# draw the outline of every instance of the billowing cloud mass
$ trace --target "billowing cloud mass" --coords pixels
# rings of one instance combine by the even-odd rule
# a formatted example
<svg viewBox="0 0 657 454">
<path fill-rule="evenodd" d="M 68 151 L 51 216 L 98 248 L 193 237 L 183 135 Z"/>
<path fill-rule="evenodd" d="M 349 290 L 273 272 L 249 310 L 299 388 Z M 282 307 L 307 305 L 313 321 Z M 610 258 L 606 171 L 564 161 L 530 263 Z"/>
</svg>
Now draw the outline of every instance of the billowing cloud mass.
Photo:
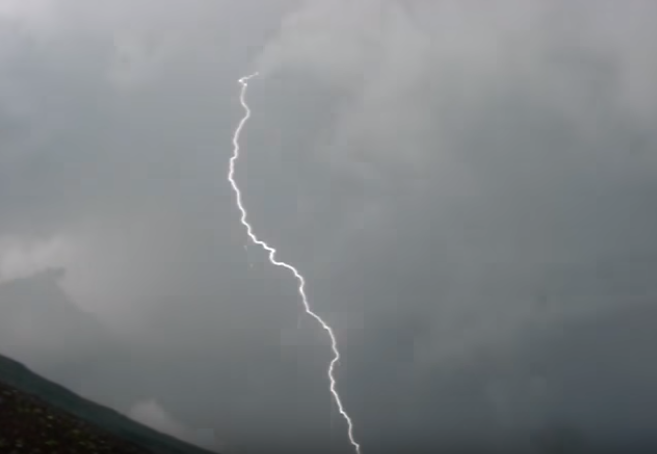
<svg viewBox="0 0 657 454">
<path fill-rule="evenodd" d="M 182 424 L 175 420 L 154 400 L 149 400 L 136 403 L 130 410 L 129 415 L 134 419 L 148 426 L 181 439 L 185 440 L 189 438 L 188 430 Z"/>
<path fill-rule="evenodd" d="M 213 448 L 213 440 L 203 439 L 202 433 L 195 433 L 178 421 L 173 418 L 156 400 L 151 399 L 137 402 L 129 411 L 128 414 L 131 418 L 149 427 L 177 438 L 203 447 Z"/>
<path fill-rule="evenodd" d="M 324 332 L 301 315 L 294 280 L 282 270 L 268 267 L 263 252 L 247 244 L 226 176 L 232 133 L 241 115 L 237 78 L 259 69 L 247 95 L 254 114 L 244 132 L 237 174 L 255 230 L 305 273 L 313 306 L 335 326 L 343 354 L 338 373 L 339 387 L 365 452 L 460 445 L 548 450 L 558 441 L 611 445 L 654 440 L 655 360 L 654 285 L 657 219 L 653 205 L 657 195 L 657 103 L 654 1 L 548 0 L 288 0 L 117 0 L 112 2 L 26 0 L 2 2 L 0 18 L 0 349 L 75 390 L 129 414 L 137 401 L 141 412 L 190 431 L 212 429 L 227 451 L 256 452 L 275 449 L 350 452 L 343 421 L 331 405 L 325 373 L 330 354 Z"/>
</svg>

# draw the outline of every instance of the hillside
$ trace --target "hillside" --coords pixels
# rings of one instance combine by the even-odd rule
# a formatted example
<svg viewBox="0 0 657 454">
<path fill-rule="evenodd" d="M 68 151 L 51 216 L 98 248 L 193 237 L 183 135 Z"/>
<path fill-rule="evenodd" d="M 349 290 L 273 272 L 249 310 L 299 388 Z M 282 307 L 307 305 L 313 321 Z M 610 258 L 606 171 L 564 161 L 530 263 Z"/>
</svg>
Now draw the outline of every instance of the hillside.
<svg viewBox="0 0 657 454">
<path fill-rule="evenodd" d="M 0 452 L 58 453 L 169 454 L 211 454 L 211 452 L 188 444 L 144 426 L 108 408 L 87 400 L 33 372 L 23 365 L 7 357 L 0 355 Z"/>
</svg>

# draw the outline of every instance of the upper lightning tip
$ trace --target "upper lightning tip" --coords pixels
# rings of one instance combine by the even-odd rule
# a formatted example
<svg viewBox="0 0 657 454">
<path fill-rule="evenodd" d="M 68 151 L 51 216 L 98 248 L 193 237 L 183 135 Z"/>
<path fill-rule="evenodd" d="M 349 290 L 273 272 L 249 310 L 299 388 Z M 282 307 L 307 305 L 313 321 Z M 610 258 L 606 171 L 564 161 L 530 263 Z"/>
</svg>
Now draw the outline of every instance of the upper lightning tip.
<svg viewBox="0 0 657 454">
<path fill-rule="evenodd" d="M 243 77 L 239 79 L 239 83 L 244 84 L 250 80 L 251 78 L 259 76 L 261 74 L 257 71 L 249 75 Z"/>
</svg>

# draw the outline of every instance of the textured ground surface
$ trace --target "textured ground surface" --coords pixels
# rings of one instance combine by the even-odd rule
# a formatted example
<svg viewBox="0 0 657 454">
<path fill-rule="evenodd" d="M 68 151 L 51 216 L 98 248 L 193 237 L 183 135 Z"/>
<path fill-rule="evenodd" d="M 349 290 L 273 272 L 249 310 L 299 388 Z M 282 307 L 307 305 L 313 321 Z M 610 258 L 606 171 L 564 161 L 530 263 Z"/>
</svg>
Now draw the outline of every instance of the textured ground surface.
<svg viewBox="0 0 657 454">
<path fill-rule="evenodd" d="M 42 401 L 6 385 L 0 384 L 0 452 L 10 454 L 17 453 L 68 453 L 72 454 L 89 453 L 145 454 L 150 452 L 119 439 L 71 415 L 49 406 Z"/>
<path fill-rule="evenodd" d="M 137 423 L 116 411 L 83 398 L 67 389 L 35 373 L 23 365 L 5 356 L 0 355 L 0 454 L 75 454 L 79 453 L 154 454 L 212 454 L 211 452 L 186 443 Z"/>
</svg>

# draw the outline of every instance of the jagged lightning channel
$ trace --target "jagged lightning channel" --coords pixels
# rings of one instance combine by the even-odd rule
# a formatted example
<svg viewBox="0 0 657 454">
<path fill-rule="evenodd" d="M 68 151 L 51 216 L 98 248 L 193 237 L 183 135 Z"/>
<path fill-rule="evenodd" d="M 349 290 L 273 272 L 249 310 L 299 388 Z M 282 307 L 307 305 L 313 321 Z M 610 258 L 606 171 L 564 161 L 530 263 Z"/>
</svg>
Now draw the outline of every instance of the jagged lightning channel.
<svg viewBox="0 0 657 454">
<path fill-rule="evenodd" d="M 233 139 L 233 153 L 229 162 L 228 180 L 236 196 L 236 203 L 241 215 L 240 220 L 252 242 L 260 246 L 267 251 L 269 260 L 273 265 L 287 269 L 295 276 L 299 283 L 298 290 L 306 314 L 316 320 L 329 335 L 333 357 L 329 365 L 327 372 L 330 384 L 329 389 L 340 413 L 346 421 L 348 428 L 348 437 L 357 454 L 361 454 L 360 446 L 353 436 L 353 423 L 343 406 L 340 396 L 336 389 L 336 381 L 333 374 L 336 365 L 340 359 L 340 355 L 337 345 L 337 341 L 332 329 L 321 317 L 311 310 L 305 291 L 306 280 L 295 267 L 287 263 L 276 260 L 276 249 L 257 237 L 247 219 L 247 212 L 243 204 L 241 192 L 235 180 L 235 165 L 240 155 L 240 148 L 239 141 L 241 132 L 251 115 L 251 111 L 246 101 L 246 96 L 249 80 L 260 74 L 256 72 L 250 75 L 241 78 L 237 81 L 241 84 L 240 101 L 245 113 L 234 132 Z"/>
</svg>

